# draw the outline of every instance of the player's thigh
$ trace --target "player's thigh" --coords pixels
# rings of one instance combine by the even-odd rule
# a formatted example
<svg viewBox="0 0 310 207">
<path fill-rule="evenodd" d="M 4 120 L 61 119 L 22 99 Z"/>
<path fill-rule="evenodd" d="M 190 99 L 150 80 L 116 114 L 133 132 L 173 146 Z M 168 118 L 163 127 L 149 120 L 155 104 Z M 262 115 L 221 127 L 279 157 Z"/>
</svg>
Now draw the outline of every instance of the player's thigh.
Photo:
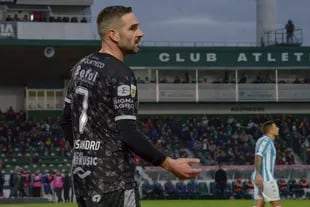
<svg viewBox="0 0 310 207">
<path fill-rule="evenodd" d="M 278 185 L 276 180 L 272 180 L 274 181 L 264 181 L 263 194 L 264 200 L 267 201 L 279 201 L 280 199 L 280 197 Z"/>
<path fill-rule="evenodd" d="M 140 207 L 140 202 L 139 193 L 137 189 L 131 189 L 127 190 L 123 190 L 110 192 L 102 195 L 95 195 L 86 200 L 82 199 L 77 199 L 78 205 L 80 207 Z"/>
</svg>

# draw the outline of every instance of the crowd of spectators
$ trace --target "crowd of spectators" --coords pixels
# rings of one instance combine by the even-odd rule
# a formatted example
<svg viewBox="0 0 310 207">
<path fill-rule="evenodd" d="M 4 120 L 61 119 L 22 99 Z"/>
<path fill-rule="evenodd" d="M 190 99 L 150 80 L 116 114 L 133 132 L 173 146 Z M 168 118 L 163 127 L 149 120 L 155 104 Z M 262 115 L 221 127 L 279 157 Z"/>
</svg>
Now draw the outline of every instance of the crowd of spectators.
<svg viewBox="0 0 310 207">
<path fill-rule="evenodd" d="M 246 116 L 237 120 L 234 116 L 221 117 L 217 116 L 188 116 L 184 117 L 176 116 L 155 116 L 141 117 L 138 123 L 140 129 L 160 151 L 164 152 L 173 157 L 183 157 L 196 156 L 200 158 L 203 164 L 210 165 L 214 165 L 219 162 L 232 165 L 240 165 L 253 164 L 254 160 L 254 150 L 256 140 L 262 135 L 260 128 L 262 123 L 267 120 L 271 119 L 275 120 L 280 129 L 280 137 L 275 143 L 278 151 L 277 156 L 277 164 L 296 164 L 294 153 L 300 155 L 301 159 L 309 164 L 309 154 L 305 154 L 305 149 L 309 149 L 310 137 L 310 126 L 308 118 L 299 118 L 288 115 L 276 115 L 272 116 L 262 115 L 257 115 L 252 117 Z M 61 129 L 59 125 L 59 120 L 49 118 L 43 121 L 35 121 L 30 118 L 26 120 L 25 112 L 16 112 L 11 108 L 6 112 L 0 112 L 0 146 L 2 153 L 8 157 L 12 156 L 16 153 L 16 149 L 22 154 L 34 152 L 42 155 L 52 153 L 55 149 L 60 150 L 62 156 L 70 156 L 70 146 L 65 140 Z"/>
<path fill-rule="evenodd" d="M 306 165 L 310 163 L 310 125 L 308 117 L 300 118 L 290 115 L 259 115 L 251 116 L 247 115 L 239 116 L 227 116 L 186 115 L 182 116 L 141 116 L 138 122 L 138 127 L 149 139 L 154 144 L 156 148 L 172 157 L 199 157 L 203 165 L 215 165 L 220 162 L 225 165 L 252 165 L 254 161 L 254 150 L 256 140 L 262 135 L 260 131 L 261 124 L 267 120 L 274 119 L 280 129 L 279 139 L 275 143 L 277 150 L 277 164 L 304 164 L 302 163 L 296 163 L 296 155 L 302 159 Z M 16 152 L 20 153 L 22 158 L 24 154 L 32 154 L 31 162 L 35 163 L 39 165 L 42 156 L 51 154 L 56 150 L 60 150 L 61 155 L 69 160 L 71 159 L 71 149 L 69 145 L 64 139 L 62 131 L 59 125 L 59 120 L 50 118 L 43 121 L 36 121 L 31 118 L 26 119 L 26 115 L 24 111 L 16 112 L 11 108 L 5 112 L 0 112 L 0 137 L 1 159 L 0 168 L 5 169 L 5 162 L 3 162 L 3 155 L 7 158 L 16 156 Z M 175 198 L 199 198 L 204 188 L 203 184 L 199 185 L 199 191 L 197 191 L 197 183 L 174 183 L 169 189 L 169 181 L 164 185 L 154 180 L 154 183 L 146 183 L 143 189 L 146 194 L 146 198 L 160 198 L 164 197 Z M 283 182 L 282 195 L 288 197 L 296 197 L 309 196 L 308 187 L 300 188 L 294 187 L 293 178 L 287 182 L 287 193 Z M 243 180 L 241 189 L 241 183 L 236 181 L 229 184 L 229 192 L 227 189 L 227 197 L 246 198 L 250 196 L 245 188 L 246 184 Z M 136 157 L 137 163 L 147 167 L 148 163 Z M 212 192 L 216 196 L 216 191 L 215 187 L 210 186 L 209 193 Z M 15 170 L 14 173 L 22 174 L 24 171 Z M 23 195 L 23 191 L 17 189 L 18 195 Z M 30 172 L 26 168 L 25 172 L 35 175 L 35 172 Z M 299 186 L 302 179 L 296 181 Z M 16 190 L 12 185 L 13 195 Z M 148 196 L 147 191 L 151 192 Z M 303 186 L 307 186 L 306 182 Z"/>
<path fill-rule="evenodd" d="M 53 152 L 56 148 L 61 150 L 64 155 L 66 151 L 70 150 L 68 144 L 64 139 L 63 133 L 59 125 L 59 121 L 49 118 L 43 121 L 35 121 L 31 118 L 26 121 L 26 115 L 24 111 L 19 112 L 15 112 L 11 107 L 8 111 L 4 112 L 0 112 L 0 147 L 2 152 L 8 157 L 15 156 L 16 151 L 24 155 L 27 153 L 31 153 L 36 152 L 40 154 L 47 154 Z"/>
<path fill-rule="evenodd" d="M 179 155 L 189 155 L 191 151 L 196 156 L 200 158 L 203 164 L 213 165 L 219 162 L 227 164 L 236 165 L 253 164 L 254 160 L 254 155 L 255 143 L 258 138 L 262 136 L 260 128 L 263 122 L 270 119 L 274 119 L 280 128 L 280 137 L 275 143 L 278 150 L 277 159 L 277 164 L 296 164 L 294 152 L 298 155 L 302 155 L 305 148 L 309 148 L 310 132 L 310 126 L 308 118 L 299 119 L 288 115 L 284 116 L 264 116 L 257 115 L 253 117 L 247 117 L 242 120 L 237 121 L 232 115 L 226 118 L 201 116 L 194 117 L 192 116 L 181 119 L 177 117 L 157 117 L 141 119 L 141 126 L 143 131 L 155 145 L 159 149 L 165 152 L 173 147 L 181 149 L 188 153 L 176 154 Z M 302 157 L 304 161 L 308 158 Z"/>
</svg>

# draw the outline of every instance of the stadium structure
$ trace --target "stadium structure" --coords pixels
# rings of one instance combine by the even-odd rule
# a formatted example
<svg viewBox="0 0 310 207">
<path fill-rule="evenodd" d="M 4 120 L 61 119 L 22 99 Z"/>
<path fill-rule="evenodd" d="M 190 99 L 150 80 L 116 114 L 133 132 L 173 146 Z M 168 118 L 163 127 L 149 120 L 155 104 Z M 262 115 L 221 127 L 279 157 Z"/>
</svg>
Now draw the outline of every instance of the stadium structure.
<svg viewBox="0 0 310 207">
<path fill-rule="evenodd" d="M 305 178 L 310 182 L 309 166 L 310 160 L 310 111 L 309 107 L 310 95 L 310 47 L 302 46 L 302 30 L 297 28 L 292 42 L 288 43 L 284 29 L 275 28 L 276 1 L 257 0 L 257 46 L 247 46 L 242 44 L 214 46 L 209 42 L 195 42 L 191 43 L 179 42 L 145 42 L 139 54 L 127 58 L 126 62 L 134 71 L 137 77 L 139 96 L 139 111 L 141 118 L 141 127 L 155 145 L 172 156 L 193 156 L 201 158 L 203 171 L 196 181 L 199 185 L 199 190 L 193 198 L 213 198 L 215 194 L 213 190 L 215 166 L 218 162 L 224 163 L 228 178 L 228 197 L 234 197 L 234 184 L 239 177 L 245 185 L 253 169 L 253 160 L 250 154 L 253 143 L 257 138 L 260 125 L 263 120 L 274 118 L 280 123 L 285 137 L 281 142 L 280 151 L 282 161 L 278 167 L 277 175 L 288 181 L 292 178 Z M 2 147 L 0 154 L 2 169 L 5 175 L 5 196 L 9 196 L 10 182 L 10 175 L 18 166 L 32 173 L 39 170 L 43 173 L 56 169 L 61 170 L 70 168 L 71 155 L 59 141 L 61 134 L 57 129 L 57 120 L 62 110 L 66 84 L 69 78 L 70 70 L 77 61 L 86 55 L 99 49 L 100 41 L 95 39 L 91 23 L 91 7 L 93 0 L 5 0 L 0 2 L 0 61 L 1 72 L 0 81 L 1 135 L 0 143 Z M 15 133 L 15 121 L 24 122 L 22 126 L 37 125 L 37 131 L 44 131 L 41 146 L 20 145 L 12 141 L 8 144 L 9 137 L 15 136 L 3 132 L 5 127 Z M 169 180 L 176 186 L 179 180 L 157 168 L 142 162 L 146 167 L 137 169 L 142 186 L 145 180 L 163 185 Z M 32 143 L 31 139 L 38 139 L 37 133 L 29 132 L 23 140 L 15 137 L 17 142 Z M 242 149 L 235 146 L 226 148 L 227 138 L 231 138 L 235 131 L 236 145 L 243 145 Z M 304 193 L 297 193 L 292 188 L 286 196 L 310 198 L 310 194 Z M 170 196 L 164 193 L 148 197 L 142 193 L 143 198 L 162 198 Z M 50 127 L 59 133 L 55 137 L 49 132 Z M 166 134 L 172 140 L 163 140 Z M 211 146 L 213 155 L 209 155 Z M 240 150 L 245 152 L 239 156 Z"/>
</svg>

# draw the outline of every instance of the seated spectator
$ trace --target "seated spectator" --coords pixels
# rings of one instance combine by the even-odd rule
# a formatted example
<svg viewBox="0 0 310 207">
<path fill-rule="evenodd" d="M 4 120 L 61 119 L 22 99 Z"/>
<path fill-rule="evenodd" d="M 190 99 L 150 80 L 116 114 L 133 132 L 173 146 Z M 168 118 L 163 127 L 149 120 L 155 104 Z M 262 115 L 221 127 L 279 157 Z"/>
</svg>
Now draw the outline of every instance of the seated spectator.
<svg viewBox="0 0 310 207">
<path fill-rule="evenodd" d="M 187 187 L 188 197 L 190 199 L 197 199 L 199 194 L 199 190 L 198 183 L 193 179 L 191 180 L 187 183 Z"/>
<path fill-rule="evenodd" d="M 23 18 L 23 21 L 29 21 L 29 17 L 26 13 Z"/>
<path fill-rule="evenodd" d="M 10 14 L 8 14 L 5 20 L 6 21 L 13 21 L 13 19 Z"/>
<path fill-rule="evenodd" d="M 301 179 L 300 179 L 299 183 L 302 190 L 303 188 L 304 194 L 302 197 L 304 199 L 309 195 L 310 191 L 309 184 L 305 177 Z"/>
<path fill-rule="evenodd" d="M 181 83 L 181 80 L 179 76 L 176 76 L 174 79 L 173 83 Z"/>
<path fill-rule="evenodd" d="M 17 13 L 16 15 L 15 13 L 14 17 L 14 21 L 20 21 L 20 19 Z"/>
<path fill-rule="evenodd" d="M 83 23 L 87 23 L 87 21 L 86 17 L 83 17 L 80 22 Z"/>
<path fill-rule="evenodd" d="M 300 80 L 300 78 L 296 77 L 296 78 L 293 83 L 296 84 L 302 84 L 303 82 L 304 81 Z"/>
<path fill-rule="evenodd" d="M 153 185 L 153 195 L 155 199 L 163 199 L 163 189 L 161 184 L 157 181 L 155 181 Z"/>
<path fill-rule="evenodd" d="M 57 18 L 56 16 L 55 22 L 62 22 L 62 17 L 58 16 Z"/>
<path fill-rule="evenodd" d="M 239 83 L 243 84 L 241 83 L 247 83 L 247 78 L 246 74 L 242 74 L 240 79 L 239 82 Z"/>
<path fill-rule="evenodd" d="M 149 183 L 148 179 L 147 181 L 146 179 L 142 185 L 142 192 L 143 198 L 148 199 L 152 198 L 153 190 L 153 185 Z"/>
<path fill-rule="evenodd" d="M 71 20 L 69 20 L 73 23 L 77 23 L 78 21 L 77 17 L 71 17 Z"/>
<path fill-rule="evenodd" d="M 288 184 L 284 178 L 282 178 L 284 177 L 280 178 L 279 182 L 278 182 L 280 194 L 280 197 L 287 198 L 289 194 L 289 191 Z"/>
<path fill-rule="evenodd" d="M 176 183 L 176 191 L 179 199 L 183 199 L 187 198 L 187 191 L 186 186 L 183 181 L 180 181 Z"/>
<path fill-rule="evenodd" d="M 244 198 L 243 184 L 241 178 L 238 178 L 233 184 L 233 193 L 235 198 L 240 199 Z"/>
<path fill-rule="evenodd" d="M 300 187 L 299 183 L 297 183 L 296 178 L 293 177 L 288 181 L 289 189 L 291 195 L 294 199 L 296 198 L 300 198 L 304 193 L 303 189 L 301 189 L 301 185 Z"/>
<path fill-rule="evenodd" d="M 69 17 L 63 17 L 62 20 L 62 22 L 69 22 Z"/>
<path fill-rule="evenodd" d="M 250 199 L 252 199 L 254 196 L 254 186 L 251 179 L 247 179 L 249 180 L 245 182 L 246 197 Z"/>
<path fill-rule="evenodd" d="M 176 193 L 174 184 L 169 180 L 164 184 L 164 187 L 165 193 L 168 199 L 174 199 L 176 197 Z"/>
<path fill-rule="evenodd" d="M 50 16 L 48 19 L 49 22 L 55 22 L 56 20 L 54 16 Z"/>
</svg>

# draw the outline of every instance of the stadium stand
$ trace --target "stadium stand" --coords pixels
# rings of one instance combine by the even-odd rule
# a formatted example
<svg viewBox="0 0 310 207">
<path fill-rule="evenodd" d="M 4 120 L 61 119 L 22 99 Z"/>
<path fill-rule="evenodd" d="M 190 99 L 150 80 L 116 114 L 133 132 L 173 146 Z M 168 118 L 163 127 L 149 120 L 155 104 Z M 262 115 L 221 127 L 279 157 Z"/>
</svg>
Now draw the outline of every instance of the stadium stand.
<svg viewBox="0 0 310 207">
<path fill-rule="evenodd" d="M 261 136 L 260 125 L 266 120 L 273 118 L 280 127 L 280 138 L 276 143 L 279 155 L 276 164 L 295 165 L 297 160 L 308 163 L 310 157 L 303 157 L 303 150 L 309 150 L 309 146 L 305 144 L 309 139 L 309 121 L 307 117 L 302 118 L 289 115 L 257 116 L 244 116 L 242 120 L 231 116 L 222 117 L 218 116 L 200 116 L 168 117 L 154 116 L 142 117 L 139 123 L 140 129 L 158 149 L 173 157 L 185 157 L 196 156 L 200 158 L 203 165 L 214 165 L 220 161 L 226 165 L 253 165 L 253 151 L 256 139 Z M 42 121 L 37 121 L 30 118 L 26 121 L 25 112 L 15 112 L 11 107 L 8 111 L 0 113 L 0 140 L 2 167 L 4 172 L 15 172 L 21 169 L 33 175 L 38 170 L 43 173 L 69 170 L 72 157 L 69 146 L 64 139 L 58 124 L 58 120 L 49 118 Z M 142 191 L 144 199 L 169 198 L 186 199 L 211 198 L 215 196 L 213 181 L 207 183 L 194 181 L 185 183 L 177 181 L 172 177 L 159 177 L 150 173 L 149 175 L 151 179 L 149 183 L 145 182 L 142 186 Z M 248 180 L 241 178 L 228 181 L 226 198 L 251 198 L 252 192 L 252 187 Z M 302 187 L 302 180 L 295 180 L 291 179 L 288 183 L 288 191 L 280 184 L 282 197 L 303 198 L 309 197 L 308 188 L 306 184 Z M 139 160 L 139 165 L 148 166 L 146 162 Z"/>
</svg>

